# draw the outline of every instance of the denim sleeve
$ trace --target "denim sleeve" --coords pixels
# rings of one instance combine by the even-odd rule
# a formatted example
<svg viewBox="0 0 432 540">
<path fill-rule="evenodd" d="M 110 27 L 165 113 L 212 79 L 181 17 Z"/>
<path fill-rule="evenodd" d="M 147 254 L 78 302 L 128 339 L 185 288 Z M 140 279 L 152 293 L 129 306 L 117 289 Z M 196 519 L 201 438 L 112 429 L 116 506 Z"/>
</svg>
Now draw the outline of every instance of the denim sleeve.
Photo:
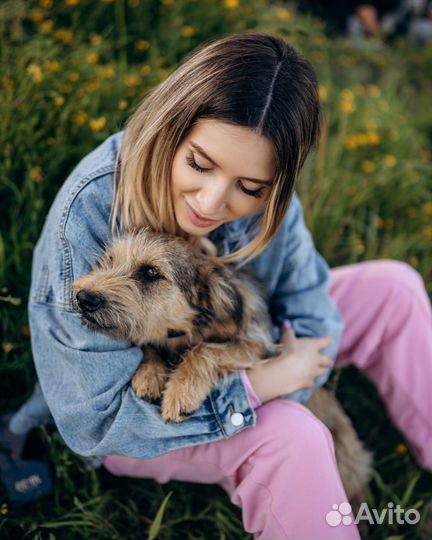
<svg viewBox="0 0 432 540">
<path fill-rule="evenodd" d="M 29 308 L 29 321 L 32 339 L 32 348 L 38 376 L 48 405 L 61 435 L 68 446 L 75 452 L 84 456 L 117 454 L 144 459 L 149 459 L 176 449 L 230 437 L 245 428 L 256 424 L 256 417 L 249 403 L 245 388 L 239 373 L 229 376 L 226 386 L 217 387 L 199 409 L 185 422 L 175 425 L 165 424 L 161 418 L 160 405 L 137 399 L 131 388 L 130 381 L 140 362 L 143 354 L 140 348 L 90 331 L 84 328 L 77 313 L 62 310 L 50 304 L 30 303 Z M 243 414 L 243 425 L 230 421 L 234 412 Z"/>
<path fill-rule="evenodd" d="M 282 326 L 284 320 L 288 319 L 293 327 L 297 337 L 317 337 L 328 336 L 332 338 L 332 344 L 321 352 L 335 360 L 339 349 L 342 335 L 345 326 L 338 308 L 329 293 L 330 285 L 330 269 L 324 258 L 316 249 L 310 232 L 305 224 L 303 208 L 300 199 L 295 194 L 290 211 L 289 218 L 286 222 L 284 231 L 283 264 L 279 279 L 271 300 L 272 313 L 278 328 Z M 301 389 L 283 397 L 302 403 L 306 402 L 312 395 L 316 389 L 323 385 L 328 379 L 331 372 L 331 367 L 324 376 L 316 379 L 315 388 Z"/>
</svg>

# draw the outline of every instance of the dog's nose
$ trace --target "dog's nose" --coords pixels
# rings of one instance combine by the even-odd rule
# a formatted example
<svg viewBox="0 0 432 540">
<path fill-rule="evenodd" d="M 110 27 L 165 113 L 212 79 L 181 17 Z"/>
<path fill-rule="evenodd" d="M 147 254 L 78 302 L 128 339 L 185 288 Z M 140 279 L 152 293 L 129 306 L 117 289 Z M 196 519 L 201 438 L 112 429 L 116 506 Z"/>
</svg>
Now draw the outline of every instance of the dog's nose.
<svg viewBox="0 0 432 540">
<path fill-rule="evenodd" d="M 83 311 L 92 312 L 97 310 L 101 305 L 104 299 L 81 288 L 76 295 L 77 301 L 80 307 Z"/>
</svg>

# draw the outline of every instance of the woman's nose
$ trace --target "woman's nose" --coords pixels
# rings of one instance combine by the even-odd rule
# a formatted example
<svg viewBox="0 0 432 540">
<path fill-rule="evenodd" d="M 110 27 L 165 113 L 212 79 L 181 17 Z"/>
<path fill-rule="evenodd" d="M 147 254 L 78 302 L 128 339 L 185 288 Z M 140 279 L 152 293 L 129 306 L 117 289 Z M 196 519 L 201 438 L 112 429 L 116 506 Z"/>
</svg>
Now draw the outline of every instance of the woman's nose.
<svg viewBox="0 0 432 540">
<path fill-rule="evenodd" d="M 207 186 L 199 191 L 197 195 L 197 201 L 199 205 L 198 211 L 208 218 L 223 218 L 227 203 L 228 193 L 228 188 L 213 186 Z"/>
</svg>

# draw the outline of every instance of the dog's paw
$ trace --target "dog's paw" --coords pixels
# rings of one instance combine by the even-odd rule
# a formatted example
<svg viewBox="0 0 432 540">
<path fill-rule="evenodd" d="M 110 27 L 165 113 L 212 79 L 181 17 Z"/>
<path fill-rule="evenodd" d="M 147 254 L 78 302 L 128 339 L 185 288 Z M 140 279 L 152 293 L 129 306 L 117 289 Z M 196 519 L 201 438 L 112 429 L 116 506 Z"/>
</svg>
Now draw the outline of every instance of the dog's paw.
<svg viewBox="0 0 432 540">
<path fill-rule="evenodd" d="M 178 392 L 174 391 L 175 385 L 169 388 L 169 382 L 166 389 L 163 394 L 161 415 L 164 421 L 170 423 L 181 423 L 187 419 L 199 408 L 200 404 L 196 402 L 196 399 L 190 398 Z"/>
<path fill-rule="evenodd" d="M 132 379 L 131 385 L 137 397 L 141 399 L 154 400 L 158 399 L 162 396 L 166 381 L 166 373 L 161 370 L 155 369 L 154 365 L 148 365 L 144 363 L 140 367 Z"/>
</svg>

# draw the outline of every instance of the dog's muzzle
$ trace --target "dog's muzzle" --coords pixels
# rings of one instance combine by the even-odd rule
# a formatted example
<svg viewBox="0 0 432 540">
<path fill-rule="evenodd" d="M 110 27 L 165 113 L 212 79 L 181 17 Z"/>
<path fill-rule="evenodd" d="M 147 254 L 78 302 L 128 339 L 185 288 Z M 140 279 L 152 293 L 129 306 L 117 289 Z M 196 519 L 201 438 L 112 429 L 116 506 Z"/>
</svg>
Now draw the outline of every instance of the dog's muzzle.
<svg viewBox="0 0 432 540">
<path fill-rule="evenodd" d="M 76 297 L 77 302 L 80 309 L 84 312 L 93 312 L 98 310 L 104 303 L 104 298 L 100 296 L 91 293 L 83 289 L 82 289 L 77 292 Z"/>
</svg>

